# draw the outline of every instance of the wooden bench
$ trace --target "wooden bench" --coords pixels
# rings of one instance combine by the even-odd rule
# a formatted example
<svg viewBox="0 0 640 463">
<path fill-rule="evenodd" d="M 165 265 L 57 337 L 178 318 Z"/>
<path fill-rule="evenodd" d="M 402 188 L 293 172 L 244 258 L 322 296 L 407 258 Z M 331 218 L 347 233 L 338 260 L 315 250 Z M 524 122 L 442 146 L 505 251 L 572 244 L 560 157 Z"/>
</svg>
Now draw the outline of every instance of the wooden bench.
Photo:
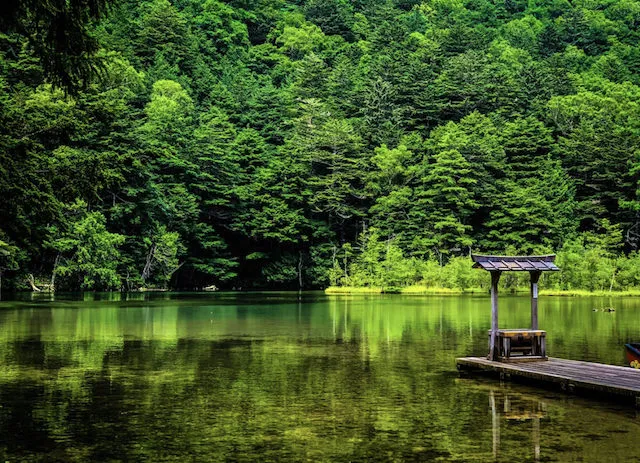
<svg viewBox="0 0 640 463">
<path fill-rule="evenodd" d="M 546 359 L 546 331 L 541 330 L 521 329 L 503 329 L 496 332 L 498 352 L 498 360 L 503 362 L 516 361 L 524 361 L 541 360 Z M 491 333 L 489 330 L 489 343 L 491 339 Z"/>
</svg>

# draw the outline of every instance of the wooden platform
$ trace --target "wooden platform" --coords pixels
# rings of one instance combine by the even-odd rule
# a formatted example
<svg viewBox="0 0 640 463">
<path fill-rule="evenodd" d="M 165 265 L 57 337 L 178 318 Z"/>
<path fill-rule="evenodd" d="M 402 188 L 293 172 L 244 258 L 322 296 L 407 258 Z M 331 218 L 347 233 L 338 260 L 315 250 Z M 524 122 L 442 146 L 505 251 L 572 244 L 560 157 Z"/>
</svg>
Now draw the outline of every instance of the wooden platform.
<svg viewBox="0 0 640 463">
<path fill-rule="evenodd" d="M 491 373 L 499 375 L 501 379 L 521 381 L 528 384 L 535 383 L 555 387 L 569 393 L 585 393 L 602 399 L 627 401 L 640 408 L 640 370 L 627 367 L 614 366 L 596 363 L 550 358 L 545 361 L 518 363 L 506 363 L 491 361 L 483 357 L 464 357 L 456 360 L 458 370 L 462 371 Z"/>
</svg>

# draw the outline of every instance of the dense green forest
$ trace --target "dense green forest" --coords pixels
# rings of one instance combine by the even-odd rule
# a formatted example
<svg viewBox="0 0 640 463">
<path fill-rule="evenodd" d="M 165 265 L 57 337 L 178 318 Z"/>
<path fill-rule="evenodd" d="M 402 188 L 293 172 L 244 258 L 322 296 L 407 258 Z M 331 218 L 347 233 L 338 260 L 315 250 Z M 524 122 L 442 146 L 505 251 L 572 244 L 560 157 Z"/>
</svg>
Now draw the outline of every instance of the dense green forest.
<svg viewBox="0 0 640 463">
<path fill-rule="evenodd" d="M 23 2 L 23 17 L 0 21 L 0 270 L 5 287 L 24 288 L 45 282 L 59 289 L 135 289 L 143 287 L 202 288 L 313 288 L 331 284 L 370 285 L 440 284 L 462 286 L 470 250 L 503 253 L 558 252 L 563 275 L 553 277 L 557 287 L 597 289 L 640 286 L 638 179 L 640 175 L 640 1 L 628 0 L 540 1 L 504 0 L 233 0 L 119 0 L 105 3 L 94 0 L 69 2 L 80 7 L 63 16 L 46 17 L 35 2 Z"/>
</svg>

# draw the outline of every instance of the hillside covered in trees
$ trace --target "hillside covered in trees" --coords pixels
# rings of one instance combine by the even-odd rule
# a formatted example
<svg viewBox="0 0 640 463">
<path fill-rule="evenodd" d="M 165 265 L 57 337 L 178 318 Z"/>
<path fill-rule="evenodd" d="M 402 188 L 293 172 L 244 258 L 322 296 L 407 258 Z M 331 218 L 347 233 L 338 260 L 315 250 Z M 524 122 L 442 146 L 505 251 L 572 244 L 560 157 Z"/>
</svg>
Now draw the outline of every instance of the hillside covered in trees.
<svg viewBox="0 0 640 463">
<path fill-rule="evenodd" d="M 34 46 L 34 32 L 5 27 L 0 37 L 0 266 L 5 286 L 24 287 L 27 274 L 53 283 L 57 289 L 133 289 L 142 287 L 307 288 L 346 283 L 370 285 L 398 270 L 395 285 L 423 281 L 434 269 L 473 251 L 524 253 L 558 251 L 568 271 L 558 285 L 578 287 L 619 285 L 630 287 L 640 285 L 638 178 L 640 167 L 640 2 L 632 0 L 537 1 L 507 0 L 255 0 L 120 0 L 110 3 L 105 17 L 85 15 L 95 53 L 78 57 L 91 61 L 90 72 L 62 74 L 65 79 L 51 79 L 57 50 Z M 591 274 L 573 278 L 571 264 L 592 265 Z"/>
</svg>

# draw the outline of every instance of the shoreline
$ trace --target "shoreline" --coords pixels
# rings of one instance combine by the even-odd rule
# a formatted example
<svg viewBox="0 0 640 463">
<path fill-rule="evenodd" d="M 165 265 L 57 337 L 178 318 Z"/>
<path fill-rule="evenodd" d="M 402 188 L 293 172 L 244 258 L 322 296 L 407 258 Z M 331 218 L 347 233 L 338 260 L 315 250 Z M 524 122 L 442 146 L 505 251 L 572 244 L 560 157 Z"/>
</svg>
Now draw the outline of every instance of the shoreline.
<svg viewBox="0 0 640 463">
<path fill-rule="evenodd" d="M 377 295 L 388 294 L 411 295 L 449 295 L 453 296 L 466 295 L 489 294 L 489 288 L 471 288 L 463 290 L 459 289 L 415 286 L 400 288 L 394 287 L 390 288 L 376 287 L 342 287 L 330 286 L 323 291 L 328 295 Z M 640 290 L 611 291 L 605 290 L 591 291 L 578 289 L 572 290 L 540 289 L 539 296 L 574 297 L 640 297 Z M 519 288 L 514 291 L 500 291 L 504 295 L 524 295 L 529 293 L 529 290 L 525 288 Z"/>
</svg>

